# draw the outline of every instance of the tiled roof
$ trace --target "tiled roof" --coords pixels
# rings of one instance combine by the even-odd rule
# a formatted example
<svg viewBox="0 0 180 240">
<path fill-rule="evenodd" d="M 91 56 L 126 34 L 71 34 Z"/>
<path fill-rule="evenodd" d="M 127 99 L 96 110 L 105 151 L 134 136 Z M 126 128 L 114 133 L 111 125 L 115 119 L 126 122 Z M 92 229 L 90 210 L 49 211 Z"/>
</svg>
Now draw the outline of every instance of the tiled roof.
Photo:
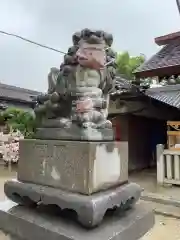
<svg viewBox="0 0 180 240">
<path fill-rule="evenodd" d="M 137 86 L 133 86 L 133 84 L 129 83 L 127 80 L 119 78 L 119 81 L 116 81 L 119 83 L 116 83 L 119 90 L 121 90 L 126 89 L 132 97 L 134 93 L 135 95 L 133 96 L 140 97 L 146 97 L 157 100 L 170 106 L 173 107 L 180 109 L 180 84 L 173 85 L 169 85 L 161 87 L 150 88 L 146 90 L 144 89 L 142 89 Z M 116 94 L 117 97 L 120 94 Z M 121 96 L 118 97 L 122 97 L 122 94 Z M 138 90 L 139 88 L 139 92 Z"/>
<path fill-rule="evenodd" d="M 127 89 L 132 87 L 132 85 L 130 81 L 130 80 L 127 79 L 122 76 L 117 76 L 116 79 L 116 85 L 118 85 L 118 87 L 127 88 Z"/>
<path fill-rule="evenodd" d="M 152 70 L 159 68 L 165 68 L 171 66 L 175 66 L 180 65 L 180 38 L 175 40 L 163 47 L 160 51 L 147 61 L 138 68 L 135 72 L 135 74 L 140 72 L 144 72 Z"/>
<path fill-rule="evenodd" d="M 174 40 L 180 37 L 180 31 L 178 32 L 171 33 L 163 36 L 162 36 L 155 38 L 155 43 L 160 46 L 165 45 L 169 43 L 170 43 L 170 41 Z"/>
<path fill-rule="evenodd" d="M 22 88 L 5 84 L 1 83 L 0 84 L 0 98 L 15 100 L 20 101 L 27 102 L 31 103 L 33 101 L 33 97 L 35 97 L 40 94 L 40 92 L 32 90 Z"/>
<path fill-rule="evenodd" d="M 152 98 L 169 105 L 176 108 L 180 109 L 180 84 L 176 85 L 169 85 L 164 87 L 154 88 L 148 89 L 145 93 L 148 97 Z"/>
</svg>

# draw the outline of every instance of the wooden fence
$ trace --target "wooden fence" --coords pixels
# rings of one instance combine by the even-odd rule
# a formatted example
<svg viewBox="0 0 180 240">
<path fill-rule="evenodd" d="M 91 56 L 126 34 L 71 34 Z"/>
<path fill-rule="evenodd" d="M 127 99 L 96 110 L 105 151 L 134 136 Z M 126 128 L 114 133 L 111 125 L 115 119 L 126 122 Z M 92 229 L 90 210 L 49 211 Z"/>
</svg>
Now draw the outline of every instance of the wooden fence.
<svg viewBox="0 0 180 240">
<path fill-rule="evenodd" d="M 170 150 L 166 149 L 165 150 L 163 145 L 159 144 L 158 146 L 157 144 L 157 180 L 158 184 L 162 184 L 163 185 L 165 183 L 171 184 L 180 185 L 180 151 Z"/>
</svg>

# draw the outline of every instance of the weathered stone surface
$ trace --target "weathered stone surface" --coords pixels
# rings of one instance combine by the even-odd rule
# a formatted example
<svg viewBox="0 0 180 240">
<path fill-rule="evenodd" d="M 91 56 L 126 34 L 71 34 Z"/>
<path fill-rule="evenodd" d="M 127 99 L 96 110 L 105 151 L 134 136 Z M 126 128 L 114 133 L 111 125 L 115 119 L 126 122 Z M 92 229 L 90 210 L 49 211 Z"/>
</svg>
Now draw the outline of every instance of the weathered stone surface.
<svg viewBox="0 0 180 240">
<path fill-rule="evenodd" d="M 76 211 L 78 221 L 84 226 L 90 228 L 99 225 L 102 221 L 104 217 L 107 210 L 117 208 L 122 212 L 134 206 L 140 197 L 142 189 L 138 185 L 133 183 L 125 184 L 119 187 L 97 193 L 90 196 L 82 195 L 83 194 L 72 193 L 53 188 L 40 185 L 24 183 L 15 180 L 6 182 L 4 188 L 6 196 L 13 201 L 20 204 L 30 206 L 35 206 L 40 204 L 49 205 L 55 205 L 63 209 L 70 209 Z"/>
<path fill-rule="evenodd" d="M 114 139 L 114 133 L 112 129 L 104 128 L 99 129 L 91 128 L 84 128 L 84 129 L 75 125 L 72 125 L 70 128 L 54 127 L 38 128 L 36 134 L 36 138 L 39 139 L 47 139 L 58 140 L 56 139 L 63 140 L 70 140 L 89 141 L 113 141 Z"/>
<path fill-rule="evenodd" d="M 18 167 L 18 181 L 33 183 L 58 188 L 74 192 L 77 192 L 88 195 L 94 192 L 124 183 L 128 181 L 128 161 L 126 152 L 123 147 L 128 145 L 122 142 L 90 142 L 47 140 L 22 140 L 20 143 L 20 157 Z"/>
<path fill-rule="evenodd" d="M 38 240 L 42 239 L 47 240 L 51 239 L 52 240 L 77 240 L 102 240 L 100 239 L 107 240 L 135 240 L 139 239 L 148 231 L 153 227 L 154 223 L 154 217 L 151 211 L 144 205 L 138 204 L 135 209 L 129 210 L 128 213 L 123 216 L 117 212 L 109 214 L 111 216 L 107 216 L 100 227 L 89 230 L 82 228 L 74 223 L 73 219 L 59 213 L 57 213 L 57 210 L 50 209 L 45 211 L 43 208 L 33 209 L 29 209 L 22 206 L 16 206 L 11 202 L 7 201 L 0 204 L 0 228 L 5 231 L 22 239 L 27 240 Z"/>
<path fill-rule="evenodd" d="M 115 52 L 110 48 L 113 41 L 112 35 L 100 30 L 96 31 L 88 29 L 84 29 L 77 35 L 76 32 L 73 36 L 73 46 L 69 48 L 67 53 L 64 57 L 64 62 L 61 64 L 60 69 L 52 68 L 48 76 L 48 89 L 47 94 L 43 95 L 37 97 L 37 104 L 35 108 L 35 113 L 38 121 L 37 122 L 40 128 L 37 132 L 37 138 L 44 139 L 65 139 L 69 140 L 73 139 L 82 141 L 87 140 L 106 140 L 113 139 L 112 123 L 107 119 L 108 115 L 109 95 L 115 85 L 116 66 L 115 61 L 116 56 Z M 51 133 L 51 128 L 46 131 L 42 128 L 48 128 L 46 121 L 53 123 L 51 126 L 53 133 Z M 59 129 L 60 130 L 54 129 L 57 122 L 60 124 Z"/>
</svg>

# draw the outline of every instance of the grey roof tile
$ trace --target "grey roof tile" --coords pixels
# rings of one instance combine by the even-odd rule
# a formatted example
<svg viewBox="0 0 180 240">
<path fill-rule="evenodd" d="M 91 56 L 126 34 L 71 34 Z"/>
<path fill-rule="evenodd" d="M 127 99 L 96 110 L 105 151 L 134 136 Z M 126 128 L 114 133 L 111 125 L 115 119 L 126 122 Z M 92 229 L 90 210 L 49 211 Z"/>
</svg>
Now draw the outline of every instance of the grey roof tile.
<svg viewBox="0 0 180 240">
<path fill-rule="evenodd" d="M 143 72 L 156 69 L 159 68 L 164 68 L 169 66 L 173 66 L 180 65 L 180 38 L 173 41 L 165 46 L 156 54 L 143 64 L 138 68 L 136 69 L 135 73 Z"/>
<path fill-rule="evenodd" d="M 0 96 L 1 98 L 5 98 L 19 101 L 28 102 L 30 102 L 29 103 L 33 101 L 33 97 L 35 97 L 40 94 L 40 92 L 32 90 L 22 88 L 5 84 L 1 83 L 0 84 Z"/>
<path fill-rule="evenodd" d="M 154 88 L 148 89 L 145 93 L 148 97 L 152 98 L 169 105 L 176 108 L 180 109 L 180 86 L 179 84 L 177 85 L 167 86 L 158 88 Z"/>
</svg>

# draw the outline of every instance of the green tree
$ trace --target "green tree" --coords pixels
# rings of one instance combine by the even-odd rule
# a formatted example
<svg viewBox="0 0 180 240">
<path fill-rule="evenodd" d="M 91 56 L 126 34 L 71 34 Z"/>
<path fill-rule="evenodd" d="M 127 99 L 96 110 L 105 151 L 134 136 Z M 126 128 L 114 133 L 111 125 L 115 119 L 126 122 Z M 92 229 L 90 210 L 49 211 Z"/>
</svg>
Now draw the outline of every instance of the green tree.
<svg viewBox="0 0 180 240">
<path fill-rule="evenodd" d="M 7 108 L 5 111 L 1 112 L 1 118 L 5 120 L 5 122 L 9 125 L 11 129 L 15 130 L 19 130 L 20 132 L 24 134 L 25 137 L 31 137 L 33 134 L 35 130 L 35 119 L 34 114 L 28 111 L 25 111 L 21 109 L 13 108 Z"/>
<path fill-rule="evenodd" d="M 117 54 L 116 62 L 117 66 L 117 70 L 119 74 L 123 75 L 129 79 L 133 79 L 134 77 L 134 76 L 133 72 L 145 61 L 145 57 L 141 55 L 139 56 L 131 57 L 127 51 L 125 52 L 124 52 Z"/>
</svg>

